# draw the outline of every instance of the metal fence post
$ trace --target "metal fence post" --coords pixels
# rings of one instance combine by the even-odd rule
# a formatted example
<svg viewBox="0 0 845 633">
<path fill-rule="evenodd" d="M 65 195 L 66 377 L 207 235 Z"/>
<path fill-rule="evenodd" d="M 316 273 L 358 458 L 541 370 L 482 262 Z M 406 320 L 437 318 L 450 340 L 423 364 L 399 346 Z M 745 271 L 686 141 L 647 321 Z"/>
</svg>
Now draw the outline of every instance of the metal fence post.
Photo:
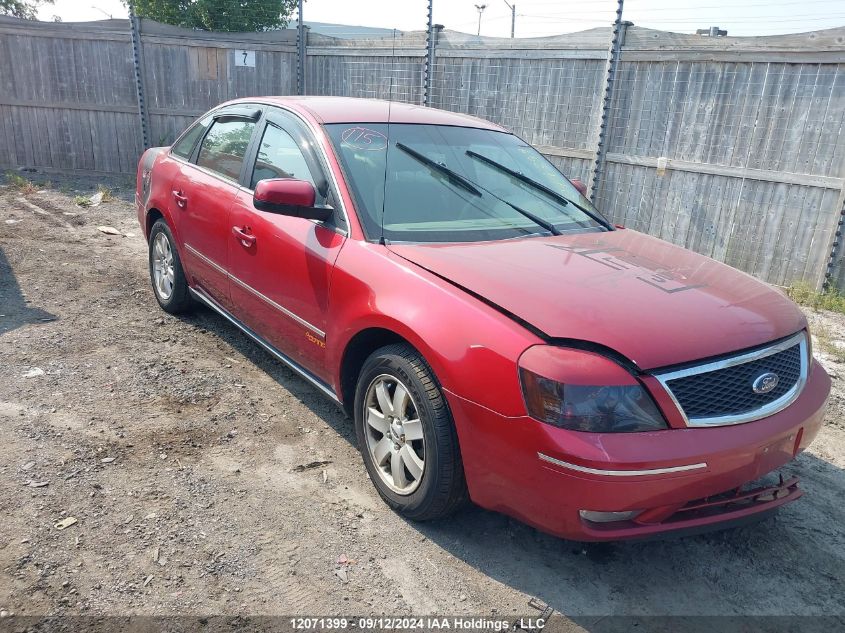
<svg viewBox="0 0 845 633">
<path fill-rule="evenodd" d="M 297 94 L 302 95 L 306 95 L 306 85 L 305 64 L 307 31 L 303 21 L 303 0 L 299 0 L 298 5 L 297 43 Z"/>
<path fill-rule="evenodd" d="M 426 57 L 424 69 L 423 106 L 429 106 L 431 99 L 431 90 L 436 36 L 433 21 L 433 0 L 428 0 L 427 5 L 427 20 L 426 43 Z"/>
<path fill-rule="evenodd" d="M 624 44 L 626 30 L 632 23 L 622 21 L 623 0 L 618 0 L 617 5 L 616 18 L 614 22 L 608 60 L 606 66 L 606 73 L 605 86 L 599 123 L 595 135 L 596 156 L 587 184 L 588 196 L 593 202 L 598 183 L 605 166 L 607 129 L 613 91 L 614 82 L 618 68 L 621 49 Z"/>
<path fill-rule="evenodd" d="M 129 5 L 129 18 L 131 33 L 131 41 L 136 90 L 143 147 L 145 150 L 151 146 L 149 135 L 149 122 L 146 102 L 145 99 L 144 80 L 142 47 L 140 29 L 140 20 L 134 12 L 131 2 Z"/>
<path fill-rule="evenodd" d="M 834 276 L 838 276 L 841 267 L 840 256 L 840 247 L 842 239 L 843 230 L 845 227 L 845 184 L 843 184 L 837 203 L 839 211 L 839 215 L 830 244 L 828 260 L 821 285 L 821 290 L 826 291 L 833 289 L 840 290 L 837 286 Z"/>
</svg>

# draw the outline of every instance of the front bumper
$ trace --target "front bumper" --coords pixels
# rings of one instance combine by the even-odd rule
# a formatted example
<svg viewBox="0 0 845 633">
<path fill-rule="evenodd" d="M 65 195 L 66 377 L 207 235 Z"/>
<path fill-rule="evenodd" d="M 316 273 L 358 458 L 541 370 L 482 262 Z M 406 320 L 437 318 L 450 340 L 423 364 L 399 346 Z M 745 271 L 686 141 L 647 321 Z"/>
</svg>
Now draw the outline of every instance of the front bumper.
<svg viewBox="0 0 845 633">
<path fill-rule="evenodd" d="M 790 406 L 770 417 L 740 425 L 705 428 L 678 428 L 646 433 L 596 434 L 563 430 L 527 417 L 506 417 L 447 392 L 455 419 L 471 498 L 482 507 L 503 512 L 550 533 L 575 540 L 592 541 L 648 537 L 667 532 L 689 532 L 749 519 L 768 512 L 801 496 L 796 481 L 745 494 L 740 487 L 784 466 L 811 443 L 822 424 L 831 381 L 815 360 L 802 393 Z M 598 524 L 581 518 L 579 510 L 604 512 L 643 511 L 632 520 Z"/>
</svg>

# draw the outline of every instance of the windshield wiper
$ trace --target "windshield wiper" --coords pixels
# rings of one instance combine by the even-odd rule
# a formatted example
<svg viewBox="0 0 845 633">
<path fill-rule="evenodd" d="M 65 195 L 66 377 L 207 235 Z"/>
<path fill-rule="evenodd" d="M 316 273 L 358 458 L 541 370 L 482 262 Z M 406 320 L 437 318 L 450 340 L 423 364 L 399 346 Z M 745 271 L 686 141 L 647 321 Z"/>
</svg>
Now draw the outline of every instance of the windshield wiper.
<svg viewBox="0 0 845 633">
<path fill-rule="evenodd" d="M 446 176 L 451 183 L 462 188 L 471 194 L 477 197 L 481 197 L 483 193 L 471 183 L 467 179 L 451 169 L 443 165 L 400 142 L 396 142 L 396 147 L 432 169 L 441 173 Z"/>
<path fill-rule="evenodd" d="M 441 164 L 400 142 L 396 142 L 396 147 L 413 157 L 420 162 L 434 170 L 438 171 L 446 176 L 451 183 L 464 189 L 473 195 L 482 198 L 482 194 L 478 187 L 462 175 Z M 494 194 L 488 190 L 482 187 L 483 190 L 488 192 L 492 196 L 503 202 L 520 214 L 554 235 L 561 235 L 560 231 L 551 223 L 533 214 Z"/>
<path fill-rule="evenodd" d="M 569 199 L 543 184 L 488 157 L 468 149 L 465 153 L 469 156 L 478 160 L 514 178 L 547 195 L 563 205 L 572 205 L 609 230 L 611 227 L 607 221 L 597 216 L 588 209 Z"/>
<path fill-rule="evenodd" d="M 553 235 L 561 235 L 560 230 L 556 228 L 554 224 L 545 220 L 534 214 L 517 206 L 509 201 L 499 198 L 503 202 L 520 214 L 529 219 L 552 234 Z"/>
</svg>

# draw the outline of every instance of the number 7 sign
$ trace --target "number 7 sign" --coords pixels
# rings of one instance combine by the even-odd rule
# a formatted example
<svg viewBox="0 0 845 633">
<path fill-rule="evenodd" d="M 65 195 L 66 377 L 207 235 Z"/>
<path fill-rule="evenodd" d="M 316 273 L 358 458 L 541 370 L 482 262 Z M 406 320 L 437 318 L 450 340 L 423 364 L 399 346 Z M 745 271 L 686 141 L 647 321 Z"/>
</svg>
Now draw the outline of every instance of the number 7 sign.
<svg viewBox="0 0 845 633">
<path fill-rule="evenodd" d="M 245 50 L 240 50 L 236 49 L 234 52 L 235 64 L 236 67 L 255 67 L 255 51 Z"/>
</svg>

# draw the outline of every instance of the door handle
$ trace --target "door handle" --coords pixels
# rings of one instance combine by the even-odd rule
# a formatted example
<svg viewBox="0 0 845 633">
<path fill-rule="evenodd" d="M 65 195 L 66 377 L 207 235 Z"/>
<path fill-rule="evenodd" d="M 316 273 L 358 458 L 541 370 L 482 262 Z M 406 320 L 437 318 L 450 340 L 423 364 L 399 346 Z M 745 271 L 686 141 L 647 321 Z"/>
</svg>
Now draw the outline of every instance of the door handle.
<svg viewBox="0 0 845 633">
<path fill-rule="evenodd" d="M 255 244 L 257 240 L 256 236 L 246 232 L 249 231 L 249 227 L 245 227 L 242 229 L 237 227 L 233 227 L 232 230 L 234 236 L 244 247 L 249 248 Z"/>
<path fill-rule="evenodd" d="M 177 190 L 173 190 L 172 193 L 174 197 L 179 208 L 186 208 L 188 199 L 181 191 Z"/>
</svg>

